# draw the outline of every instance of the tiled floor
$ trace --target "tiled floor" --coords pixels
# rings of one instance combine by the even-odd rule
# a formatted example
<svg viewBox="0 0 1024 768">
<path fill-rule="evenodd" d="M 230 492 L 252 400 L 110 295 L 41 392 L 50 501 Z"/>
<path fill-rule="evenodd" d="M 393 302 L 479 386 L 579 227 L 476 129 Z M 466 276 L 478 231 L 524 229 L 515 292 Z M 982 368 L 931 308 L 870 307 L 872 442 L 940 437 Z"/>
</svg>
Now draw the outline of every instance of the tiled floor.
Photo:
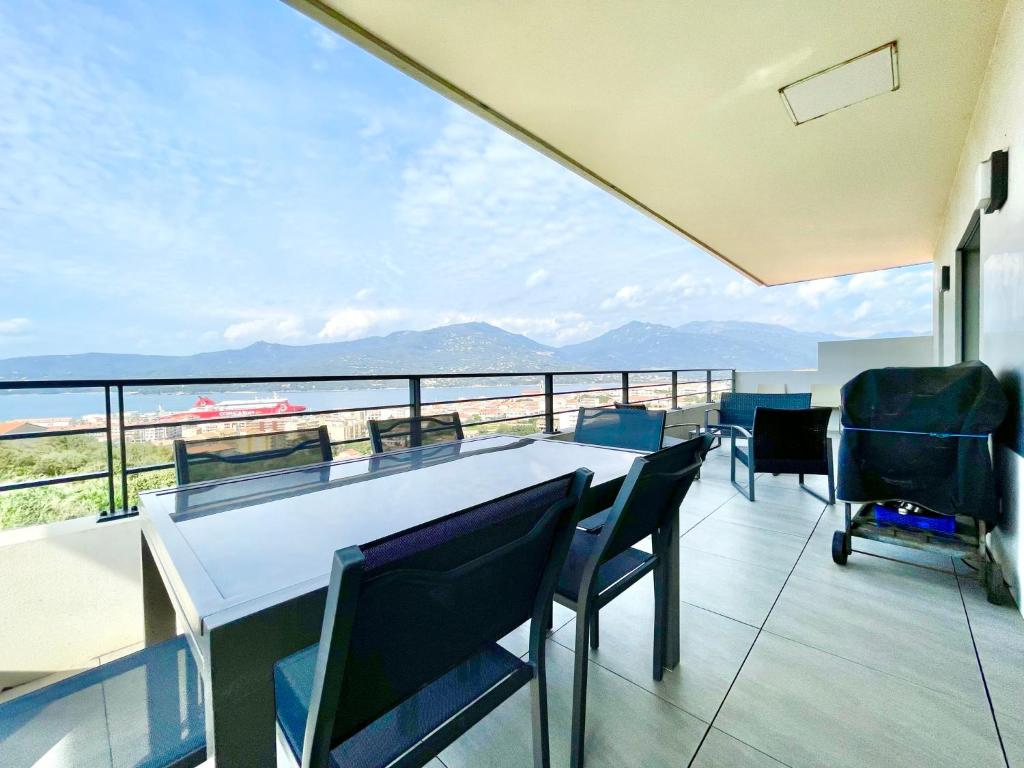
<svg viewBox="0 0 1024 768">
<path fill-rule="evenodd" d="M 653 611 L 650 579 L 638 584 L 601 612 L 601 649 L 591 652 L 586 764 L 591 768 L 636 766 L 686 768 L 802 766 L 1024 766 L 1024 622 L 1014 608 L 991 606 L 970 570 L 949 560 L 858 541 L 854 544 L 895 560 L 854 552 L 845 568 L 831 563 L 831 533 L 842 524 L 842 506 L 828 507 L 797 489 L 795 477 L 759 478 L 757 503 L 750 503 L 729 484 L 726 451 L 714 451 L 682 508 L 681 617 L 681 665 L 657 683 L 650 676 Z M 523 689 L 440 756 L 448 768 L 531 766 L 529 694 Z M 573 614 L 560 608 L 549 644 L 552 766 L 567 766 L 574 628 Z M 504 641 L 518 654 L 526 651 L 526 634 L 519 630 Z"/>
</svg>

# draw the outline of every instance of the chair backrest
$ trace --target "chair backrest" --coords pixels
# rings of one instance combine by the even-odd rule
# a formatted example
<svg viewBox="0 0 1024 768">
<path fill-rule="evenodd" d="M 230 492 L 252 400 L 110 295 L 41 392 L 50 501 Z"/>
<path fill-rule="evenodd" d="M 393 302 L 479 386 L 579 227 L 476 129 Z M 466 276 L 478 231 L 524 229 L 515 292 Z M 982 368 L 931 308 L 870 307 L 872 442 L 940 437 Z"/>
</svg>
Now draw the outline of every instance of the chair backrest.
<svg viewBox="0 0 1024 768">
<path fill-rule="evenodd" d="M 661 449 L 666 415 L 665 411 L 650 411 L 633 409 L 580 408 L 575 429 L 574 442 L 610 447 L 614 447 L 652 452 Z"/>
<path fill-rule="evenodd" d="M 643 403 L 626 403 L 615 401 L 614 406 L 615 409 L 629 409 L 642 410 L 647 411 L 647 406 Z"/>
<path fill-rule="evenodd" d="M 719 423 L 739 426 L 749 430 L 753 428 L 754 414 L 757 408 L 762 407 L 781 409 L 805 409 L 811 407 L 811 393 L 792 393 L 788 394 L 774 393 L 761 393 L 727 392 L 722 395 L 720 404 Z"/>
<path fill-rule="evenodd" d="M 367 422 L 373 453 L 379 453 L 465 439 L 458 411 L 451 413 L 414 417 L 373 420 Z"/>
<path fill-rule="evenodd" d="M 793 466 L 792 472 L 804 471 L 799 467 L 826 461 L 828 448 L 828 426 L 833 409 L 826 407 L 816 407 L 796 410 L 758 407 L 754 416 L 753 437 L 753 454 L 760 470 L 764 461 L 780 462 L 776 467 Z M 773 471 L 788 472 L 784 467 Z M 771 471 L 766 464 L 762 471 Z"/>
<path fill-rule="evenodd" d="M 212 438 L 191 441 L 175 440 L 173 445 L 176 476 L 179 485 L 259 473 L 266 471 L 310 465 L 333 460 L 333 454 L 327 426 L 292 431 Z"/>
<path fill-rule="evenodd" d="M 620 489 L 600 535 L 605 538 L 599 547 L 599 562 L 605 561 L 619 554 L 646 537 L 665 527 L 669 514 L 674 514 L 682 502 L 701 466 L 701 455 L 705 452 L 714 438 L 710 435 L 702 435 L 676 445 L 636 459 Z"/>
<path fill-rule="evenodd" d="M 303 765 L 325 765 L 328 752 L 430 682 L 531 618 L 542 624 L 571 540 L 580 504 L 593 476 L 588 470 L 582 470 L 491 501 L 369 545 L 338 550 L 334 558 L 303 749 Z"/>
</svg>

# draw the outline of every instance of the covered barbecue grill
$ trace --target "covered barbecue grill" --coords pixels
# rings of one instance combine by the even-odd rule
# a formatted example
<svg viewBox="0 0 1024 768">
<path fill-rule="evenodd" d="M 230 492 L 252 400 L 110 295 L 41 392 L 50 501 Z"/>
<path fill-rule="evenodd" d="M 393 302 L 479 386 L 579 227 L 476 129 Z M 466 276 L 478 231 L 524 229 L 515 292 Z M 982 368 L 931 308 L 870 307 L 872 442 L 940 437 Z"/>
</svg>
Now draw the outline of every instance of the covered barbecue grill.
<svg viewBox="0 0 1024 768">
<path fill-rule="evenodd" d="M 1005 417 L 1008 405 L 1004 394 L 991 369 L 977 361 L 945 367 L 900 367 L 866 370 L 842 387 L 842 432 L 839 455 L 838 495 L 846 504 L 846 531 L 837 531 L 833 541 L 833 558 L 841 565 L 852 551 L 851 537 L 859 536 L 922 549 L 961 550 L 977 548 L 987 571 L 990 567 L 984 545 L 985 532 L 999 522 L 1000 514 L 988 439 Z M 908 502 L 929 512 L 956 518 L 955 533 L 943 535 L 886 522 L 875 513 L 874 502 Z M 852 514 L 851 506 L 855 501 L 863 504 L 858 514 Z"/>
</svg>

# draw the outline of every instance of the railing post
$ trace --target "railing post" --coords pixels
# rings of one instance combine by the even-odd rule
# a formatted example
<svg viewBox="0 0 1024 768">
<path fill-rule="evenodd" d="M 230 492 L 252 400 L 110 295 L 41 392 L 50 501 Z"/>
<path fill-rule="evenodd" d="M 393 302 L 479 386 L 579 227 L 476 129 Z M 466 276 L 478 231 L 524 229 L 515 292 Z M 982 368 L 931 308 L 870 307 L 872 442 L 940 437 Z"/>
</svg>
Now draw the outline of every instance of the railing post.
<svg viewBox="0 0 1024 768">
<path fill-rule="evenodd" d="M 118 406 L 119 420 L 119 430 L 120 452 L 121 465 L 120 469 L 122 498 L 122 511 L 126 513 L 129 511 L 127 458 L 125 420 L 124 396 L 123 385 L 117 385 Z"/>
<path fill-rule="evenodd" d="M 671 407 L 673 410 L 678 409 L 678 371 L 671 371 Z"/>
<path fill-rule="evenodd" d="M 730 387 L 731 387 L 730 391 L 735 393 L 736 389 L 736 369 L 731 369 L 731 378 Z"/>
<path fill-rule="evenodd" d="M 544 430 L 546 434 L 554 434 L 554 378 L 553 374 L 548 373 L 544 375 Z"/>
<path fill-rule="evenodd" d="M 105 434 L 107 453 L 108 509 L 100 515 L 102 517 L 114 514 L 115 508 L 113 441 L 111 395 L 109 386 L 104 386 L 105 404 L 105 418 L 106 430 Z"/>
<path fill-rule="evenodd" d="M 410 417 L 416 418 L 420 416 L 422 411 L 422 390 L 420 377 L 409 377 L 409 399 Z"/>
<path fill-rule="evenodd" d="M 712 403 L 712 369 L 706 369 L 706 403 Z"/>
<path fill-rule="evenodd" d="M 622 393 L 621 395 L 623 403 L 629 403 L 629 373 L 624 371 L 621 375 L 621 381 Z"/>
</svg>

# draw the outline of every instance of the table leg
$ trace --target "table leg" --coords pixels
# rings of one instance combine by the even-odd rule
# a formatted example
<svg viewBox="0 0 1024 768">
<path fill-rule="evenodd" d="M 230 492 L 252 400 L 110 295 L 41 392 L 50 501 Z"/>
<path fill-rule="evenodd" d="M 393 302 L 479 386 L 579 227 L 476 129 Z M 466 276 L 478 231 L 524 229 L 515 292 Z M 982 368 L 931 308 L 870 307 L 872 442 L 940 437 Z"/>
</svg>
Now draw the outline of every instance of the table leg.
<svg viewBox="0 0 1024 768">
<path fill-rule="evenodd" d="M 142 588 L 144 619 L 144 644 L 150 646 L 174 637 L 177 633 L 174 607 L 162 579 L 144 533 L 141 534 Z"/>
<path fill-rule="evenodd" d="M 668 632 L 666 654 L 666 668 L 673 669 L 678 666 L 680 659 L 680 555 L 679 512 L 677 509 L 670 517 L 670 526 L 668 548 L 668 603 L 666 619 L 668 623 Z"/>
<path fill-rule="evenodd" d="M 206 712 L 207 754 L 218 768 L 273 768 L 276 764 L 276 707 L 273 676 L 274 664 L 279 660 L 318 641 L 320 637 L 326 589 L 322 589 L 285 604 L 274 606 L 210 629 L 202 636 L 203 654 L 208 663 L 203 668 L 203 678 Z"/>
</svg>

